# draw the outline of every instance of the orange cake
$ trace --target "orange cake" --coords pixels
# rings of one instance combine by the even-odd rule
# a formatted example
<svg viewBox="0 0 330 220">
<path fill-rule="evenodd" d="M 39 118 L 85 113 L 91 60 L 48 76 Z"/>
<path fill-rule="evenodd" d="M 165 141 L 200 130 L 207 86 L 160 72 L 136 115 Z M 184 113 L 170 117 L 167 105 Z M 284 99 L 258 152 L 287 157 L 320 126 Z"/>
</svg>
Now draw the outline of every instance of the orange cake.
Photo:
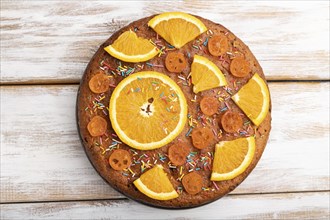
<svg viewBox="0 0 330 220">
<path fill-rule="evenodd" d="M 199 206 L 216 200 L 233 190 L 245 179 L 257 164 L 265 148 L 271 127 L 271 106 L 269 90 L 261 67 L 249 48 L 231 32 L 221 25 L 197 16 L 179 12 L 169 12 L 144 18 L 133 22 L 119 30 L 100 46 L 87 67 L 80 85 L 77 101 L 77 114 L 78 128 L 83 145 L 87 155 L 97 172 L 115 189 L 130 198 L 145 204 L 166 208 L 187 208 Z"/>
</svg>

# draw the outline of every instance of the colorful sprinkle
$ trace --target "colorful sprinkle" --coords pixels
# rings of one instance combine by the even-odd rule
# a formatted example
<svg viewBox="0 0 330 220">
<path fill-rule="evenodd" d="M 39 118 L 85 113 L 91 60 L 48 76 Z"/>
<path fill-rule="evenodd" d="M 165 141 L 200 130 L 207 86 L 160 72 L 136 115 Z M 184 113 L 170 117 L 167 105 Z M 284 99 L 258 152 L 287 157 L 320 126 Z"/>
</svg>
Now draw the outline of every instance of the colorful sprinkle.
<svg viewBox="0 0 330 220">
<path fill-rule="evenodd" d="M 219 110 L 222 112 L 223 112 L 229 109 L 227 107 L 223 107 L 223 108 Z"/>
<path fill-rule="evenodd" d="M 185 136 L 188 137 L 192 131 L 193 128 L 191 126 Z"/>
<path fill-rule="evenodd" d="M 183 77 L 179 75 L 178 74 L 178 78 L 184 81 L 185 81 L 187 80 Z"/>
<path fill-rule="evenodd" d="M 122 144 L 123 143 L 117 140 L 112 138 L 112 142 L 113 140 L 114 142 Z"/>
<path fill-rule="evenodd" d="M 213 181 L 212 182 L 213 184 L 218 191 L 219 189 L 219 188 L 217 184 Z"/>
<path fill-rule="evenodd" d="M 166 42 L 167 47 L 173 49 L 175 49 L 175 47 L 167 43 Z"/>
<path fill-rule="evenodd" d="M 207 37 L 203 43 L 204 46 L 206 47 L 208 43 L 209 38 Z"/>
<path fill-rule="evenodd" d="M 199 50 L 199 47 L 195 45 L 192 45 L 192 47 L 198 50 Z"/>
<path fill-rule="evenodd" d="M 248 125 L 252 122 L 249 121 L 246 121 L 245 120 L 244 125 Z"/>
</svg>

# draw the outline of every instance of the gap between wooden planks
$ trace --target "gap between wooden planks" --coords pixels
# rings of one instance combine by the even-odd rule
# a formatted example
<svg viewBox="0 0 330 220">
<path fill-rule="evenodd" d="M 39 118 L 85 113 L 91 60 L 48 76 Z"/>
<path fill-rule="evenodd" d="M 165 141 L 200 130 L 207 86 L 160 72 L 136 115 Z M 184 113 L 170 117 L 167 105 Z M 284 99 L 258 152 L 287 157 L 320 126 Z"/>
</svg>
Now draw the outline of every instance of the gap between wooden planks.
<svg viewBox="0 0 330 220">
<path fill-rule="evenodd" d="M 1 187 L 1 203 L 14 202 L 52 201 L 125 198 L 120 194 L 116 192 L 100 178 L 90 164 L 80 143 L 76 127 L 75 110 L 75 103 L 78 85 L 67 85 L 41 86 L 1 86 Z M 324 100 L 329 100 L 329 82 L 313 83 L 269 83 L 272 100 L 272 129 L 270 139 L 263 156 L 256 168 L 251 174 L 232 194 L 319 191 L 329 190 L 329 102 Z"/>
<path fill-rule="evenodd" d="M 329 1 L 299 1 L 246 1 L 242 2 L 222 1 L 182 1 L 105 1 L 99 2 L 91 1 L 1 1 L 1 77 L 0 84 L 37 84 L 60 83 L 78 83 L 87 64 L 98 47 L 112 34 L 130 22 L 146 16 L 167 11 L 183 11 L 202 16 L 215 22 L 223 24 L 247 44 L 260 62 L 263 68 L 268 80 L 329 80 Z"/>
<path fill-rule="evenodd" d="M 270 195 L 230 195 L 212 203 L 198 208 L 182 210 L 172 210 L 158 209 L 146 206 L 130 200 L 110 200 L 94 201 L 72 202 L 58 202 L 38 203 L 10 204 L 0 205 L 2 219 L 98 219 L 132 219 L 133 215 L 135 219 L 155 219 L 155 213 L 157 213 L 157 219 L 239 219 L 329 219 L 329 192 L 315 192 L 311 193 L 290 193 Z"/>
</svg>

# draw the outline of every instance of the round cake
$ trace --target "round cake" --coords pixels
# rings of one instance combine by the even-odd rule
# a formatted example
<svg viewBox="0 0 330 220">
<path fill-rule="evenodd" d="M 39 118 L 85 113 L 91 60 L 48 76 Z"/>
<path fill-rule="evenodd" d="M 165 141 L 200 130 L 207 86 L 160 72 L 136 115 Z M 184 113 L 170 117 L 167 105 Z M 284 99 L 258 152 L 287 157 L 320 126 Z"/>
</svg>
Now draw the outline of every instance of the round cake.
<svg viewBox="0 0 330 220">
<path fill-rule="evenodd" d="M 263 71 L 255 57 L 246 45 L 230 31 L 221 25 L 200 17 L 180 12 L 170 12 L 143 18 L 133 22 L 119 30 L 101 45 L 89 63 L 81 81 L 77 99 L 77 120 L 79 133 L 87 156 L 98 173 L 115 189 L 130 198 L 145 204 L 165 208 L 189 208 L 199 206 L 217 200 L 236 188 L 252 171 L 261 157 L 267 142 L 271 127 L 271 104 L 269 91 Z"/>
</svg>

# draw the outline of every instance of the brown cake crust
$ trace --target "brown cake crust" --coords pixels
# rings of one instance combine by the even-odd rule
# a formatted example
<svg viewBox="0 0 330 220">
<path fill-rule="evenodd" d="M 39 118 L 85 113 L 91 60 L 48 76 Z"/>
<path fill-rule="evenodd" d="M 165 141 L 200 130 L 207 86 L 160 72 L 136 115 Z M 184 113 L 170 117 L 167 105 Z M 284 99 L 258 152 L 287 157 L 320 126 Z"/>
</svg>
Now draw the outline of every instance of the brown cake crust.
<svg viewBox="0 0 330 220">
<path fill-rule="evenodd" d="M 219 120 L 228 107 L 233 111 L 241 113 L 244 123 L 243 132 L 234 134 L 223 132 L 221 137 L 215 137 L 211 145 L 204 149 L 200 150 L 193 147 L 190 137 L 185 137 L 190 128 L 187 122 L 181 134 L 172 142 L 158 149 L 146 151 L 135 150 L 124 144 L 120 143 L 120 149 L 126 149 L 131 153 L 134 162 L 131 168 L 131 172 L 117 171 L 111 168 L 108 161 L 113 147 L 108 148 L 114 141 L 121 141 L 114 135 L 107 109 L 113 89 L 124 77 L 118 75 L 115 69 L 118 65 L 118 60 L 110 56 L 103 48 L 114 42 L 119 35 L 128 30 L 134 30 L 138 36 L 160 42 L 160 44 L 167 45 L 164 40 L 157 38 L 157 34 L 146 24 L 154 15 L 133 22 L 115 33 L 100 46 L 88 65 L 81 81 L 77 99 L 77 120 L 79 133 L 87 156 L 96 170 L 112 187 L 130 198 L 149 205 L 165 208 L 189 208 L 199 206 L 217 200 L 236 188 L 249 174 L 254 168 L 262 155 L 268 139 L 271 127 L 271 104 L 266 118 L 258 127 L 254 126 L 229 97 L 235 94 L 256 72 L 266 82 L 262 69 L 255 57 L 246 45 L 230 31 L 221 25 L 197 16 L 211 32 L 206 32 L 176 51 L 182 52 L 186 57 L 189 66 L 183 71 L 183 76 L 187 76 L 190 72 L 190 68 L 194 54 L 205 56 L 217 65 L 225 75 L 229 89 L 219 88 L 201 92 L 196 97 L 192 90 L 192 86 L 185 85 L 185 82 L 178 83 L 186 97 L 188 105 L 188 112 L 198 120 L 199 127 L 204 123 L 213 128 L 217 135 L 221 128 Z M 196 156 L 190 157 L 201 163 L 201 154 L 212 159 L 212 152 L 214 152 L 214 145 L 220 141 L 231 140 L 255 134 L 256 142 L 256 150 L 252 163 L 241 175 L 231 180 L 212 183 L 210 179 L 212 164 L 199 166 L 203 168 L 197 171 L 203 178 L 204 189 L 196 195 L 190 195 L 183 189 L 182 184 L 178 179 L 182 173 L 188 173 L 190 166 L 186 164 L 181 173 L 180 166 L 170 169 L 168 156 L 164 159 L 170 146 L 181 141 L 186 143 L 190 148 L 192 152 L 198 152 Z M 174 187 L 179 193 L 179 198 L 163 201 L 152 199 L 139 192 L 133 184 L 134 180 L 140 176 L 141 172 L 139 161 L 149 159 L 151 165 L 158 163 L 162 165 Z M 146 62 L 138 63 L 131 63 L 121 62 L 121 66 L 133 67 L 135 72 L 151 70 L 166 74 L 176 82 L 180 82 L 178 74 L 169 72 L 165 67 L 165 60 L 166 54 Z M 228 37 L 229 51 L 222 57 L 215 57 L 210 54 L 204 43 L 211 33 L 216 34 L 224 34 Z M 199 103 L 203 96 L 219 96 L 225 100 L 220 103 L 220 111 L 213 117 L 197 119 L 201 114 L 198 108 Z M 110 89 L 103 94 L 96 94 L 90 91 L 88 84 L 91 78 L 100 71 L 100 65 L 106 74 L 112 75 Z M 243 78 L 237 78 L 230 74 L 229 66 L 231 58 L 243 55 L 248 62 L 252 70 L 249 75 Z M 92 137 L 87 130 L 87 126 L 91 118 L 96 115 L 103 117 L 108 123 L 106 135 L 101 137 Z M 167 46 L 166 49 L 173 50 Z M 111 73 L 111 69 L 115 74 Z"/>
</svg>

